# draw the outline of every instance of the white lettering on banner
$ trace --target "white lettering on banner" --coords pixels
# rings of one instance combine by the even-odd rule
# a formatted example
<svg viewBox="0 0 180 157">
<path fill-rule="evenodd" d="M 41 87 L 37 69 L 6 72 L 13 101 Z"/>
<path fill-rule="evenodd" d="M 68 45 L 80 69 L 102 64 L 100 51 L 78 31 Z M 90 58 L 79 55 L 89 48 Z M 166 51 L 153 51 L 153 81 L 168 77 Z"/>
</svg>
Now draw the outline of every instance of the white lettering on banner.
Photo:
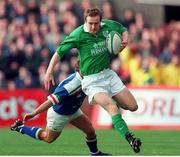
<svg viewBox="0 0 180 157">
<path fill-rule="evenodd" d="M 134 112 L 134 115 L 137 116 L 141 116 L 147 114 L 147 113 L 151 116 L 153 116 L 157 114 L 162 117 L 168 116 L 173 117 L 180 117 L 180 111 L 179 111 L 176 109 L 177 105 L 175 103 L 175 99 L 171 98 L 173 99 L 159 98 L 152 98 L 152 101 L 150 102 L 146 99 L 141 97 L 137 97 L 136 99 L 139 105 L 139 107 L 138 111 Z"/>
<path fill-rule="evenodd" d="M 1 102 L 0 101 L 1 106 L 0 104 L 0 118 L 4 119 L 2 120 L 7 120 L 11 118 L 16 118 L 17 116 L 16 100 L 14 97 L 13 97 L 8 101 L 9 100 L 5 100 Z"/>
<path fill-rule="evenodd" d="M 170 115 L 170 116 L 179 117 L 180 119 L 180 112 L 177 111 L 179 110 L 176 111 L 175 107 L 177 107 L 175 103 L 175 100 L 173 99 L 171 104 L 170 107 L 170 111 L 169 109 L 170 113 L 169 111 Z"/>
<path fill-rule="evenodd" d="M 152 106 L 152 110 L 151 114 L 153 115 L 157 112 L 159 112 L 159 113 L 163 118 L 163 116 L 176 117 L 180 117 L 180 111 L 176 110 L 175 107 L 176 107 L 175 104 L 175 99 L 171 98 L 172 99 L 158 98 L 156 100 L 156 97 L 153 101 Z M 166 113 L 166 108 L 168 108 L 167 111 Z"/>
<path fill-rule="evenodd" d="M 178 90 L 169 90 L 163 89 L 165 90 L 153 89 L 150 90 L 146 89 L 147 90 L 141 89 L 142 90 L 137 89 L 139 90 L 132 90 L 132 92 L 136 99 L 139 107 L 137 111 L 135 112 L 124 111 L 123 114 L 124 117 L 128 123 L 128 124 L 137 125 L 137 124 L 144 125 L 180 125 L 180 94 Z"/>
<path fill-rule="evenodd" d="M 154 98 L 152 102 L 152 109 L 150 114 L 153 115 L 157 114 L 156 113 L 163 117 L 164 116 L 167 114 L 165 110 L 167 102 L 164 98 Z"/>
<path fill-rule="evenodd" d="M 125 120 L 128 124 L 128 125 L 139 126 L 143 125 L 160 126 L 166 125 L 173 126 L 180 126 L 180 90 L 178 89 L 148 89 L 135 89 L 131 90 L 132 93 L 135 97 L 137 101 L 139 107 L 137 111 L 136 112 L 132 112 L 124 110 L 122 110 L 122 115 Z M 103 126 L 110 125 L 111 121 L 111 118 L 104 109 L 99 109 L 97 112 L 97 120 L 98 126 Z"/>
<path fill-rule="evenodd" d="M 0 119 L 5 120 L 11 119 L 15 119 L 18 118 L 18 105 L 20 105 L 23 111 L 22 114 L 23 114 L 22 117 L 25 113 L 30 112 L 31 112 L 38 106 L 38 102 L 36 100 L 32 99 L 28 99 L 24 100 L 23 97 L 10 97 L 10 99 L 6 100 L 0 101 Z"/>
</svg>

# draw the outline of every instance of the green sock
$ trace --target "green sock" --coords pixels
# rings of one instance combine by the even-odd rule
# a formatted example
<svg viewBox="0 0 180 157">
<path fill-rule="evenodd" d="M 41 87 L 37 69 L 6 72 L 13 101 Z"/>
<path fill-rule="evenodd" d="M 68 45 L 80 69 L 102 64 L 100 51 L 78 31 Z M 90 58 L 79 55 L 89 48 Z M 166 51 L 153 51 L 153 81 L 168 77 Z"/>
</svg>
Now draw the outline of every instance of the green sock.
<svg viewBox="0 0 180 157">
<path fill-rule="evenodd" d="M 130 132 L 129 131 L 128 127 L 126 123 L 122 118 L 121 114 L 117 114 L 117 115 L 112 116 L 112 122 L 114 126 L 115 129 L 119 132 L 121 136 L 125 138 L 126 133 Z"/>
</svg>

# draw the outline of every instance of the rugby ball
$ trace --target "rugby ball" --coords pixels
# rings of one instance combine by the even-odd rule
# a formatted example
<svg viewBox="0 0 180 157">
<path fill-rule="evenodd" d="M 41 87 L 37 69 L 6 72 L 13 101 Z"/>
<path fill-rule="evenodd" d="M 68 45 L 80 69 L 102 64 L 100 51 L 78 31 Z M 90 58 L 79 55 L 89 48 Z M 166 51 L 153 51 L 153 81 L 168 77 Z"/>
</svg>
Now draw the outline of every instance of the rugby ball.
<svg viewBox="0 0 180 157">
<path fill-rule="evenodd" d="M 121 48 L 121 35 L 119 33 L 115 31 L 111 31 L 108 35 L 106 39 L 106 45 L 108 50 L 111 54 L 115 54 L 116 55 L 120 52 Z"/>
</svg>

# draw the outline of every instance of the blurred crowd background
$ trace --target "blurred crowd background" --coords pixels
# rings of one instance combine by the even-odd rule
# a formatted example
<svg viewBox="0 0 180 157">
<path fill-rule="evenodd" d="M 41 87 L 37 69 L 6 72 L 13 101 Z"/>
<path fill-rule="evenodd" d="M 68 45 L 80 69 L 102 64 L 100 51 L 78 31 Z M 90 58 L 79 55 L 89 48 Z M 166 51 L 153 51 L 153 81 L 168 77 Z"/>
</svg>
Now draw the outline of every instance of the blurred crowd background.
<svg viewBox="0 0 180 157">
<path fill-rule="evenodd" d="M 76 2 L 72 0 L 62 0 L 57 3 L 55 0 L 44 0 L 40 2 L 33 0 L 24 1 L 20 0 L 0 0 L 0 89 L 14 90 L 18 88 L 41 88 L 43 84 L 43 80 L 47 66 L 59 43 L 72 31 L 78 26 L 83 24 L 83 14 L 84 10 L 95 5 L 97 5 L 90 0 L 83 0 Z M 129 34 L 129 45 L 117 56 L 111 56 L 111 68 L 117 72 L 125 84 L 137 86 L 152 85 L 164 85 L 180 87 L 180 21 L 171 21 L 158 26 L 152 26 L 149 19 L 141 12 L 138 12 L 128 8 L 123 11 L 122 18 L 119 19 L 118 12 L 113 9 L 113 3 L 110 1 L 103 1 L 102 5 L 98 6 L 104 13 L 104 18 L 116 20 L 128 28 Z M 72 49 L 71 52 L 66 55 L 62 58 L 62 62 L 57 65 L 55 71 L 56 84 L 74 71 L 75 64 L 77 61 L 77 53 L 76 49 Z"/>
</svg>

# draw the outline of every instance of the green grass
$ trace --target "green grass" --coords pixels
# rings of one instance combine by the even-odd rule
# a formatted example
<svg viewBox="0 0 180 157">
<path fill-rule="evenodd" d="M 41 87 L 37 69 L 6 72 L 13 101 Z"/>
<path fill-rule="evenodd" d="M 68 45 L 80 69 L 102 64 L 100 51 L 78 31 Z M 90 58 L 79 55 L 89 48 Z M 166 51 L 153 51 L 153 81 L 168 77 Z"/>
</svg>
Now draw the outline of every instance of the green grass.
<svg viewBox="0 0 180 157">
<path fill-rule="evenodd" d="M 62 134 L 54 143 L 48 144 L 41 141 L 35 140 L 25 135 L 22 135 L 16 132 L 12 132 L 7 129 L 0 129 L 0 155 L 58 155 L 62 156 L 73 155 L 90 155 L 84 141 L 84 135 L 77 129 L 72 128 L 70 129 L 64 129 Z M 142 130 L 132 132 L 142 139 L 143 144 L 141 152 L 137 155 L 144 155 L 142 156 L 151 155 L 180 155 L 180 131 L 158 131 Z M 124 139 L 120 138 L 117 132 L 113 130 L 97 130 L 98 144 L 100 150 L 111 153 L 114 155 L 136 155 L 132 150 L 128 144 Z"/>
</svg>

